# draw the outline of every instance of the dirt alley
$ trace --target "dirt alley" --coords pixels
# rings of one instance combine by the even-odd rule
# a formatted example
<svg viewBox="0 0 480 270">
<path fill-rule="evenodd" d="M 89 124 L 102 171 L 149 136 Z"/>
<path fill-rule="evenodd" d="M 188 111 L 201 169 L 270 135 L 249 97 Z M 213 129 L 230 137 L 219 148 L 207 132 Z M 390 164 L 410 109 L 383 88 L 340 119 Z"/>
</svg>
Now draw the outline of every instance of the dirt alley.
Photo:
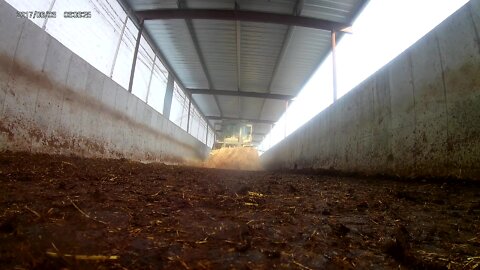
<svg viewBox="0 0 480 270">
<path fill-rule="evenodd" d="M 233 171 L 140 163 L 123 160 L 105 160 L 6 152 L 0 154 L 0 264 L 2 269 L 269 269 L 399 269 L 471 269 L 480 268 L 480 184 L 448 181 L 359 178 L 300 173 L 260 172 Z M 98 255 L 119 257 L 74 257 L 70 255 Z"/>
</svg>

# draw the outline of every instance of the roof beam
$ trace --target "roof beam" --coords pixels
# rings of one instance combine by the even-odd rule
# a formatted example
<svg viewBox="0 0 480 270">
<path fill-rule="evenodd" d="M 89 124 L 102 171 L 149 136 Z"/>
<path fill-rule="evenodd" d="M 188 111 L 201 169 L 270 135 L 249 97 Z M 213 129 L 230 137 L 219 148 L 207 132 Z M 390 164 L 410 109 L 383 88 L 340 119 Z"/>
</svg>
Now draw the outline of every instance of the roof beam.
<svg viewBox="0 0 480 270">
<path fill-rule="evenodd" d="M 184 18 L 191 38 L 196 52 L 208 83 L 208 85 L 211 89 L 213 86 L 212 80 L 209 72 L 202 52 L 199 45 L 198 39 L 195 32 L 191 19 L 192 18 Z M 178 9 L 176 10 L 183 10 L 186 6 L 186 5 L 183 0 L 181 0 L 177 2 Z M 223 113 L 220 106 L 218 98 L 214 95 L 214 99 L 220 115 L 223 115 Z M 138 13 L 137 11 L 137 15 L 138 17 Z"/>
<path fill-rule="evenodd" d="M 174 79 L 180 87 L 183 90 L 187 91 L 185 86 L 178 75 L 172 67 L 170 63 L 165 56 L 162 51 L 153 40 L 148 32 L 149 31 L 144 31 L 142 35 L 146 40 L 156 54 L 169 73 L 173 75 Z M 140 21 L 136 18 L 134 10 L 129 5 L 126 0 L 118 0 L 118 2 L 127 13 L 129 18 L 136 27 L 140 29 Z M 206 119 L 204 114 L 196 102 L 192 98 L 192 103 L 198 110 L 202 117 Z M 208 125 L 209 124 L 207 120 Z"/>
<path fill-rule="evenodd" d="M 289 26 L 286 34 L 284 37 L 283 44 L 282 42 L 282 47 L 277 58 L 268 87 L 269 91 L 270 91 L 274 80 L 278 72 L 278 69 L 286 53 L 288 47 L 290 43 L 292 35 L 294 30 L 294 26 Z M 298 0 L 295 6 L 294 13 L 298 15 L 299 15 L 302 9 L 303 1 Z"/>
<path fill-rule="evenodd" d="M 188 89 L 189 92 L 193 95 L 199 94 L 208 95 L 217 95 L 230 96 L 251 97 L 255 98 L 272 99 L 287 100 L 291 100 L 295 97 L 292 95 L 288 95 L 269 93 L 250 92 L 240 91 L 219 90 L 207 89 Z"/>
<path fill-rule="evenodd" d="M 198 19 L 223 20 L 244 21 L 270 23 L 298 26 L 331 31 L 338 31 L 352 25 L 344 23 L 340 23 L 322 19 L 284 14 L 280 14 L 263 12 L 240 10 L 205 9 L 190 9 L 180 8 L 178 9 L 160 9 L 137 11 L 136 14 L 140 19 L 149 20 L 187 19 L 185 20 Z"/>
<path fill-rule="evenodd" d="M 232 117 L 228 117 L 222 116 L 224 117 L 218 116 L 206 116 L 207 119 L 212 120 L 225 120 L 240 121 L 244 121 L 253 123 L 266 124 L 272 124 L 276 122 L 276 121 L 269 120 L 253 119 L 249 119 Z"/>
<path fill-rule="evenodd" d="M 189 31 L 191 37 L 197 54 L 201 65 L 208 82 L 209 87 L 213 86 L 211 78 L 208 70 L 202 53 L 199 46 L 198 40 L 194 31 L 192 23 L 190 19 L 186 20 L 187 27 Z M 223 113 L 217 96 L 214 96 L 214 100 L 221 116 Z"/>
<path fill-rule="evenodd" d="M 275 64 L 270 81 L 268 87 L 268 92 L 270 93 L 274 81 L 277 75 L 278 71 L 278 69 L 285 55 L 291 39 L 295 26 L 289 26 L 283 41 L 281 50 L 280 51 Z M 300 16 L 301 13 L 303 8 L 304 1 L 302 0 L 297 0 L 293 10 L 293 14 L 296 16 Z M 260 108 L 259 119 L 262 115 L 265 104 L 265 99 L 262 103 L 261 110 Z"/>
</svg>

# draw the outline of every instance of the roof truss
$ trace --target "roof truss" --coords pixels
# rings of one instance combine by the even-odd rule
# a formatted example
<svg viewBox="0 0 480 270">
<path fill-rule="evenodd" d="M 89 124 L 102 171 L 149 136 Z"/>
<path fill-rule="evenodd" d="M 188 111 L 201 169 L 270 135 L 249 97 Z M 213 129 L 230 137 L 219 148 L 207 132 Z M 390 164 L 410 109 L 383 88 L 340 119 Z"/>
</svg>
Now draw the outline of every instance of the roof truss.
<svg viewBox="0 0 480 270">
<path fill-rule="evenodd" d="M 216 116 L 206 116 L 207 119 L 212 120 L 222 120 L 239 121 L 243 121 L 252 123 L 267 124 L 273 124 L 277 121 L 268 120 L 254 119 L 238 118 L 234 117 Z"/>
<path fill-rule="evenodd" d="M 206 95 L 218 95 L 229 96 L 248 97 L 268 99 L 289 100 L 291 100 L 295 97 L 292 95 L 288 95 L 269 93 L 250 92 L 242 91 L 217 90 L 209 89 L 188 89 L 189 92 L 193 95 L 199 94 Z"/>
<path fill-rule="evenodd" d="M 178 9 L 159 9 L 139 11 L 135 12 L 135 13 L 140 20 L 157 20 L 180 19 L 184 19 L 188 20 L 195 19 L 222 20 L 244 21 L 270 23 L 304 27 L 332 31 L 338 31 L 351 26 L 350 24 L 331 21 L 322 19 L 285 14 L 281 14 L 262 12 L 239 10 L 204 9 L 190 9 L 180 8 Z"/>
</svg>

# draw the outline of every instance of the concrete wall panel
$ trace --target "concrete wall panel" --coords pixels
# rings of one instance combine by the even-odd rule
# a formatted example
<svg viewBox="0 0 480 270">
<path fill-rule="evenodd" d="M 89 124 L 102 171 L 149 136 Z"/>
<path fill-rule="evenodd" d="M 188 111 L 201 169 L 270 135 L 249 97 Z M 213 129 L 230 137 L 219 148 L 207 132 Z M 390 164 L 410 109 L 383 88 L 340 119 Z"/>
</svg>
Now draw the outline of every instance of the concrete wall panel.
<svg viewBox="0 0 480 270">
<path fill-rule="evenodd" d="M 373 91 L 373 107 L 374 115 L 372 125 L 372 137 L 369 138 L 372 142 L 371 147 L 372 154 L 370 170 L 374 172 L 381 168 L 385 168 L 385 170 L 390 171 L 392 166 L 391 159 L 389 158 L 391 155 L 391 151 L 389 147 L 390 143 L 390 134 L 389 132 L 391 120 L 391 107 L 390 84 L 390 71 L 389 73 L 388 65 L 377 72 L 375 78 L 375 85 Z"/>
<path fill-rule="evenodd" d="M 463 175 L 467 172 L 475 174 L 480 174 L 478 167 L 480 163 L 480 144 L 479 140 L 480 132 L 480 99 L 480 46 L 477 29 L 472 16 L 476 12 L 472 10 L 462 9 L 458 16 L 448 24 L 444 24 L 437 31 L 439 45 L 444 68 L 444 74 L 446 93 L 448 120 L 447 118 L 448 130 L 448 150 L 451 168 L 455 175 Z M 471 8 L 476 5 L 466 5 Z"/>
<path fill-rule="evenodd" d="M 63 95 L 62 106 L 60 121 L 60 127 L 58 130 L 58 134 L 56 137 L 61 141 L 62 145 L 61 150 L 66 146 L 70 149 L 74 149 L 79 148 L 79 136 L 72 136 L 71 133 L 80 135 L 83 132 L 82 119 L 85 101 L 85 92 L 88 74 L 89 64 L 79 57 L 75 55 L 72 55 L 68 69 L 68 73 L 65 90 Z"/>
<path fill-rule="evenodd" d="M 2 37 L 0 40 L 0 111 L 0 119 L 3 114 L 3 110 L 6 92 L 10 74 L 16 49 L 25 21 L 25 19 L 20 19 L 16 17 L 16 11 L 9 5 L 2 1 L 0 4 L 0 37 Z M 2 139 L 0 139 L 1 144 Z"/>
<path fill-rule="evenodd" d="M 147 125 L 151 125 L 152 120 L 152 116 L 154 111 L 151 107 L 144 103 L 143 102 L 144 109 L 145 107 L 144 114 L 142 120 L 143 124 Z"/>
<path fill-rule="evenodd" d="M 29 151 L 80 155 L 89 157 L 126 158 L 140 160 L 178 162 L 188 159 L 204 159 L 208 153 L 208 148 L 140 100 L 70 51 L 30 21 L 16 19 L 16 11 L 4 2 L 0 0 L 0 88 L 0 102 L 2 116 L 0 120 L 0 150 Z"/>
<path fill-rule="evenodd" d="M 41 75 L 41 73 L 47 50 L 48 44 L 51 38 L 43 32 L 38 32 L 35 24 L 26 20 L 15 53 L 14 62 L 8 77 L 4 103 L 3 126 L 3 130 L 8 130 L 9 136 L 9 140 L 15 143 L 7 143 L 6 148 L 13 150 L 26 148 L 25 149 L 31 150 L 31 144 L 32 124 L 34 120 L 38 88 L 44 87 L 49 83 Z M 30 76 L 32 72 L 37 75 Z M 38 137 L 37 132 L 33 136 Z"/>
<path fill-rule="evenodd" d="M 391 129 L 389 133 L 391 156 L 387 156 L 387 159 L 392 163 L 391 168 L 394 174 L 410 177 L 415 175 L 415 160 L 416 156 L 415 151 L 415 125 L 403 127 L 401 128 Z"/>
<path fill-rule="evenodd" d="M 445 118 L 434 118 L 432 119 L 423 121 L 416 123 L 415 142 L 415 161 L 416 165 L 415 169 L 417 173 L 424 173 L 428 175 L 435 174 L 439 176 L 448 176 L 449 169 L 447 147 L 447 126 Z"/>
<path fill-rule="evenodd" d="M 113 110 L 115 110 L 115 104 L 117 91 L 119 91 L 118 86 L 114 81 L 110 80 L 105 80 L 102 93 L 101 102 L 106 105 L 108 109 Z"/>
<path fill-rule="evenodd" d="M 85 94 L 83 103 L 85 107 L 92 106 L 97 102 L 101 100 L 103 89 L 104 84 L 107 79 L 107 77 L 100 73 L 93 67 L 89 67 L 87 75 L 85 90 L 84 94 Z M 98 132 L 101 128 L 100 123 L 100 118 L 96 114 L 95 110 L 83 110 L 81 113 L 82 137 L 90 138 L 94 140 L 100 140 L 100 133 Z"/>
<path fill-rule="evenodd" d="M 3 0 L 0 4 L 0 36 L 2 37 L 0 40 L 0 54 L 3 56 L 13 60 L 14 55 L 22 30 L 24 24 L 26 19 L 17 18 L 16 14 L 16 10 L 4 1 Z"/>
<path fill-rule="evenodd" d="M 111 113 L 115 111 L 115 100 L 117 93 L 118 89 L 118 85 L 113 81 L 107 78 L 106 78 L 103 85 L 102 98 L 102 104 L 106 105 L 106 111 Z M 101 138 L 111 138 L 114 134 L 115 131 L 113 122 L 120 116 L 117 114 L 113 113 L 112 117 L 101 117 L 98 119 L 101 129 L 100 127 L 101 134 Z M 111 139 L 107 142 L 107 147 L 113 147 Z"/>
<path fill-rule="evenodd" d="M 480 0 L 472 0 L 468 3 L 470 6 L 470 15 L 472 18 L 477 34 L 477 40 L 480 40 Z"/>
<path fill-rule="evenodd" d="M 60 127 L 62 113 L 63 97 L 65 93 L 67 78 L 72 52 L 70 51 L 55 39 L 51 39 L 48 46 L 47 53 L 43 66 L 42 73 L 50 74 L 48 83 L 38 91 L 34 116 L 34 121 L 39 129 L 37 140 L 32 141 L 32 148 L 35 149 L 41 148 L 48 143 L 55 143 L 49 139 L 58 135 L 57 132 Z"/>
<path fill-rule="evenodd" d="M 48 45 L 50 41 L 51 37 L 47 33 L 43 31 L 38 31 L 38 28 L 32 21 L 26 20 L 15 53 L 15 62 L 27 66 L 30 70 L 35 71 L 41 71 L 43 67 Z"/>
<path fill-rule="evenodd" d="M 321 113 L 296 132 L 262 155 L 261 160 L 267 168 L 294 168 L 296 164 L 301 162 L 305 167 L 329 169 L 370 174 L 384 174 L 406 176 L 433 176 L 440 177 L 453 176 L 480 180 L 480 106 L 480 46 L 478 28 L 480 1 L 474 0 L 459 10 L 435 29 L 387 65 Z M 316 153 L 292 151 L 292 146 L 297 147 L 313 140 L 321 142 L 318 147 L 314 148 Z M 284 156 L 288 152 L 293 154 Z"/>
<path fill-rule="evenodd" d="M 409 51 L 406 51 L 399 57 L 395 59 L 389 64 L 391 97 L 391 129 L 400 128 L 408 126 L 414 126 L 415 122 L 414 105 L 413 78 L 412 79 L 411 61 Z"/>
<path fill-rule="evenodd" d="M 137 96 L 135 101 L 136 103 L 135 120 L 136 121 L 141 122 L 143 121 L 144 109 L 145 109 L 143 105 L 144 105 L 142 101 L 141 101 Z"/>
<path fill-rule="evenodd" d="M 66 82 L 68 90 L 71 90 L 71 92 L 75 92 L 75 94 L 80 95 L 85 95 L 87 81 L 89 70 L 90 65 L 84 60 L 73 53 L 70 63 L 68 67 L 68 71 L 67 82 Z"/>
<path fill-rule="evenodd" d="M 439 50 L 436 37 L 433 33 L 420 40 L 415 46 L 410 49 L 412 62 L 412 70 L 414 90 L 415 112 L 416 121 L 419 122 L 441 117 L 446 117 L 446 108 L 445 91 L 442 73 L 442 67 Z"/>
<path fill-rule="evenodd" d="M 134 118 L 137 123 L 139 123 L 143 124 L 143 117 L 145 108 L 144 103 L 142 100 L 135 96 L 136 108 L 135 114 L 135 118 Z M 132 137 L 136 138 L 134 139 L 139 142 L 137 149 L 139 149 L 139 151 L 143 151 L 144 147 L 144 136 L 134 130 L 134 132 L 132 135 Z"/>
</svg>

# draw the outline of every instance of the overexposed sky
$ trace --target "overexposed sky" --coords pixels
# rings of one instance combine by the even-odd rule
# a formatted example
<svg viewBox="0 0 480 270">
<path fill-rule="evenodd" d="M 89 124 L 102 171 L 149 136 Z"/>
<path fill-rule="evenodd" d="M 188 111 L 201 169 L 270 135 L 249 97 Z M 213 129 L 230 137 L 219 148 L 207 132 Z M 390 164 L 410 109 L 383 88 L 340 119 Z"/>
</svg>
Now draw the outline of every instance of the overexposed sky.
<svg viewBox="0 0 480 270">
<path fill-rule="evenodd" d="M 371 0 L 353 24 L 353 34 L 344 36 L 338 43 L 336 52 L 337 66 L 337 79 L 338 99 L 405 50 L 466 3 L 469 0 Z M 287 111 L 280 119 L 272 130 L 266 137 L 259 147 L 260 153 L 273 146 L 331 104 L 333 100 L 332 63 L 331 55 L 321 65 L 290 106 Z"/>
</svg>

